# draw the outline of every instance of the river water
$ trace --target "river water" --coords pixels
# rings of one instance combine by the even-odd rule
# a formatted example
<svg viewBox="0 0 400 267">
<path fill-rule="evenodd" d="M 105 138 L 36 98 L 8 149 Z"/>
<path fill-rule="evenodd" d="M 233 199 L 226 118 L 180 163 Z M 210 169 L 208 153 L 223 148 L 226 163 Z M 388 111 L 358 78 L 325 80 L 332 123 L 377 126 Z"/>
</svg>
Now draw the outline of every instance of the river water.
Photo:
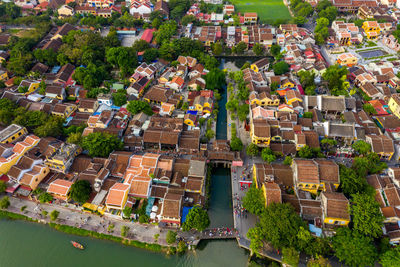
<svg viewBox="0 0 400 267">
<path fill-rule="evenodd" d="M 144 266 L 148 267 L 173 266 L 203 266 L 207 267 L 218 266 L 241 267 L 246 266 L 248 255 L 247 251 L 238 247 L 236 240 L 202 241 L 195 251 L 191 251 L 181 256 L 177 255 L 167 255 L 127 246 L 117 243 L 85 237 L 78 237 L 62 233 L 44 225 L 22 221 L 0 220 L 0 267 L 28 266 L 41 267 L 54 266 L 59 267 L 68 266 Z M 209 211 L 211 222 L 211 227 L 233 227 L 230 175 L 229 169 L 216 168 L 213 171 L 211 200 Z M 219 112 L 216 135 L 218 139 L 226 139 L 226 112 L 225 108 L 226 98 L 226 89 L 219 103 Z M 85 245 L 86 249 L 81 251 L 74 248 L 70 245 L 69 240 L 75 240 Z"/>
</svg>

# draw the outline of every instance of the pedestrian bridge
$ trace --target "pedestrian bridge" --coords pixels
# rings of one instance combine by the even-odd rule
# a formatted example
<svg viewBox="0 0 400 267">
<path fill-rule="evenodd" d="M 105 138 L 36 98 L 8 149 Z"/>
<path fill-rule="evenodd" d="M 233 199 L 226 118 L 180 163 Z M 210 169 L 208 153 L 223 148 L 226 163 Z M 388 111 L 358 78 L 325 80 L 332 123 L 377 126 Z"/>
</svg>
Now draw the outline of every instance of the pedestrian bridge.
<svg viewBox="0 0 400 267">
<path fill-rule="evenodd" d="M 203 240 L 210 239 L 234 239 L 237 237 L 236 230 L 228 228 L 213 228 L 211 229 L 207 229 L 201 232 L 199 236 L 199 239 Z"/>
</svg>

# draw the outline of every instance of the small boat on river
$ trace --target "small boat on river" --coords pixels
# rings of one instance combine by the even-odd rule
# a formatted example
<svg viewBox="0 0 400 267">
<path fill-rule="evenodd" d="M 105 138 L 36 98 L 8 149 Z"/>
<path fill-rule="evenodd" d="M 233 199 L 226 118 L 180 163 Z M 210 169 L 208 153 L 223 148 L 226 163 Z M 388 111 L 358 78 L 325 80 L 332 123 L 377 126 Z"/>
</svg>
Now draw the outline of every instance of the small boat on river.
<svg viewBox="0 0 400 267">
<path fill-rule="evenodd" d="M 70 241 L 72 245 L 76 248 L 83 250 L 84 248 L 85 247 L 81 244 L 75 241 Z"/>
</svg>

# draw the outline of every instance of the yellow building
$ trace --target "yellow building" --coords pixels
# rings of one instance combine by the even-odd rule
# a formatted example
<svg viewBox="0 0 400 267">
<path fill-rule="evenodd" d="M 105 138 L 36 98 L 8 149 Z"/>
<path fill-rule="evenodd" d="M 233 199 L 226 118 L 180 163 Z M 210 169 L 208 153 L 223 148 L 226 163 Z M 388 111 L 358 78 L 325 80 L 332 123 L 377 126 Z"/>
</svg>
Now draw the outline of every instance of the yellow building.
<svg viewBox="0 0 400 267">
<path fill-rule="evenodd" d="M 22 94 L 22 89 L 23 91 L 26 87 L 26 92 L 23 92 L 25 95 L 33 93 L 35 90 L 39 88 L 40 82 L 38 81 L 22 80 L 18 88 L 19 91 L 20 89 Z"/>
<path fill-rule="evenodd" d="M 20 158 L 28 151 L 39 143 L 40 139 L 39 137 L 33 135 L 29 135 L 23 140 L 25 141 L 18 142 L 14 145 L 12 152 L 14 153 L 7 157 L 0 157 L 0 174 L 6 174 L 10 169 L 13 165 L 17 164 Z"/>
<path fill-rule="evenodd" d="M 362 26 L 362 28 L 363 28 L 367 38 L 371 40 L 377 39 L 379 36 L 381 30 L 377 21 L 365 21 Z"/>
<path fill-rule="evenodd" d="M 265 91 L 259 94 L 258 95 L 255 91 L 254 93 L 252 92 L 249 97 L 250 103 L 250 105 L 255 105 L 264 107 L 275 106 L 279 106 L 280 101 L 278 97 L 276 95 L 272 95 L 272 97 L 267 91 L 266 93 Z"/>
<path fill-rule="evenodd" d="M 400 119 L 400 98 L 399 94 L 393 94 L 389 100 L 388 105 L 390 110 L 394 115 Z"/>
<path fill-rule="evenodd" d="M 268 70 L 269 66 L 269 60 L 268 58 L 264 58 L 257 61 L 250 65 L 250 67 L 253 71 L 258 72 L 266 70 Z"/>
<path fill-rule="evenodd" d="M 346 66 L 350 67 L 355 65 L 359 62 L 358 61 L 357 57 L 350 53 L 342 53 L 344 54 L 340 54 L 337 58 L 337 63 L 342 66 Z"/>
<path fill-rule="evenodd" d="M 59 172 L 66 173 L 69 168 L 72 164 L 75 157 L 80 154 L 82 150 L 81 149 L 78 145 L 72 144 L 63 144 L 57 151 L 53 151 L 51 155 L 46 157 L 45 164 L 51 169 Z"/>
<path fill-rule="evenodd" d="M 121 210 L 124 208 L 127 201 L 128 195 L 130 188 L 130 184 L 116 183 L 110 188 L 110 189 L 106 199 L 106 207 L 109 212 L 112 210 Z"/>
<path fill-rule="evenodd" d="M 66 118 L 70 117 L 77 108 L 76 105 L 70 104 L 65 104 L 57 103 L 54 107 L 51 113 L 52 115 L 59 116 L 65 118 Z"/>
<path fill-rule="evenodd" d="M 193 106 L 195 107 L 195 110 L 201 113 L 211 113 L 213 102 L 212 98 L 210 97 L 206 97 L 199 95 L 200 96 L 196 96 L 193 102 Z"/>
<path fill-rule="evenodd" d="M 270 126 L 266 120 L 264 119 L 254 119 L 256 120 L 251 119 L 250 130 L 251 141 L 255 144 L 262 147 L 266 147 L 269 146 L 271 139 L 271 130 Z"/>
<path fill-rule="evenodd" d="M 332 192 L 328 193 L 324 191 L 321 195 L 321 201 L 323 212 L 323 220 L 324 224 L 334 225 L 341 226 L 346 226 L 350 223 L 349 205 L 349 200 L 345 197 L 343 193 Z"/>
<path fill-rule="evenodd" d="M 184 120 L 184 124 L 191 126 L 193 126 L 193 128 L 196 124 L 196 117 L 197 119 L 196 115 L 190 114 L 189 113 L 185 115 Z"/>
<path fill-rule="evenodd" d="M 26 129 L 26 128 L 16 124 L 11 124 L 0 132 L 0 143 L 10 143 L 14 142 L 20 138 L 22 136 L 28 133 Z"/>
<path fill-rule="evenodd" d="M 282 81 L 281 84 L 281 88 L 291 88 L 295 87 L 295 86 L 294 82 L 288 79 L 286 79 Z"/>
<path fill-rule="evenodd" d="M 290 90 L 286 92 L 285 99 L 287 105 L 292 105 L 295 101 L 303 102 L 303 99 L 299 91 L 295 90 Z"/>
<path fill-rule="evenodd" d="M 373 152 L 379 155 L 381 160 L 391 160 L 392 157 L 395 151 L 393 141 L 391 138 L 385 135 L 366 135 L 365 138 L 366 142 L 370 144 L 372 152 Z"/>
<path fill-rule="evenodd" d="M 34 166 L 31 170 L 23 174 L 22 178 L 19 181 L 20 184 L 23 185 L 30 187 L 33 190 L 35 190 L 42 180 L 47 176 L 49 172 L 49 168 L 43 164 L 39 164 Z"/>
<path fill-rule="evenodd" d="M 321 159 L 308 160 L 304 159 L 294 159 L 291 166 L 292 167 L 294 184 L 296 188 L 316 194 L 320 190 L 325 191 L 327 184 L 332 185 L 333 189 L 337 189 L 340 183 L 339 168 L 337 164 L 333 161 Z"/>
<path fill-rule="evenodd" d="M 9 76 L 8 78 L 8 74 L 7 71 L 3 70 L 0 70 L 0 81 L 3 81 L 8 80 Z M 0 63 L 2 62 L 0 58 Z"/>
</svg>

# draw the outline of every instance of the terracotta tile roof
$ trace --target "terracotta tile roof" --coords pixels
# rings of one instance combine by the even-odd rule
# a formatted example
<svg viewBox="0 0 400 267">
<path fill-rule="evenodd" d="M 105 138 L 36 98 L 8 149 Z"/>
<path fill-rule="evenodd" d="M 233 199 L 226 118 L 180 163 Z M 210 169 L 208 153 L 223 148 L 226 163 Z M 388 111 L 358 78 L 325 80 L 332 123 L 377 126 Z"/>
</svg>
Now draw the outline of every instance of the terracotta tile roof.
<svg viewBox="0 0 400 267">
<path fill-rule="evenodd" d="M 298 159 L 294 159 L 293 162 L 294 169 L 294 173 L 297 173 L 297 182 L 300 183 L 312 183 L 319 184 L 319 171 L 317 163 L 311 160 Z"/>
<path fill-rule="evenodd" d="M 338 193 L 334 192 L 330 193 L 324 192 L 320 194 L 327 198 L 325 199 L 327 200 L 324 206 L 324 209 L 325 217 L 336 218 L 341 219 L 350 220 L 350 215 L 348 211 L 349 202 L 343 193 Z"/>
<path fill-rule="evenodd" d="M 48 193 L 57 194 L 57 195 L 66 196 L 68 193 L 73 183 L 73 182 L 67 180 L 57 179 L 49 184 L 49 186 L 47 190 Z"/>
<path fill-rule="evenodd" d="M 130 184 L 116 183 L 110 188 L 108 195 L 107 194 L 106 204 L 109 205 L 119 206 L 122 208 L 123 201 L 126 193 L 129 191 L 130 187 Z"/>
</svg>

